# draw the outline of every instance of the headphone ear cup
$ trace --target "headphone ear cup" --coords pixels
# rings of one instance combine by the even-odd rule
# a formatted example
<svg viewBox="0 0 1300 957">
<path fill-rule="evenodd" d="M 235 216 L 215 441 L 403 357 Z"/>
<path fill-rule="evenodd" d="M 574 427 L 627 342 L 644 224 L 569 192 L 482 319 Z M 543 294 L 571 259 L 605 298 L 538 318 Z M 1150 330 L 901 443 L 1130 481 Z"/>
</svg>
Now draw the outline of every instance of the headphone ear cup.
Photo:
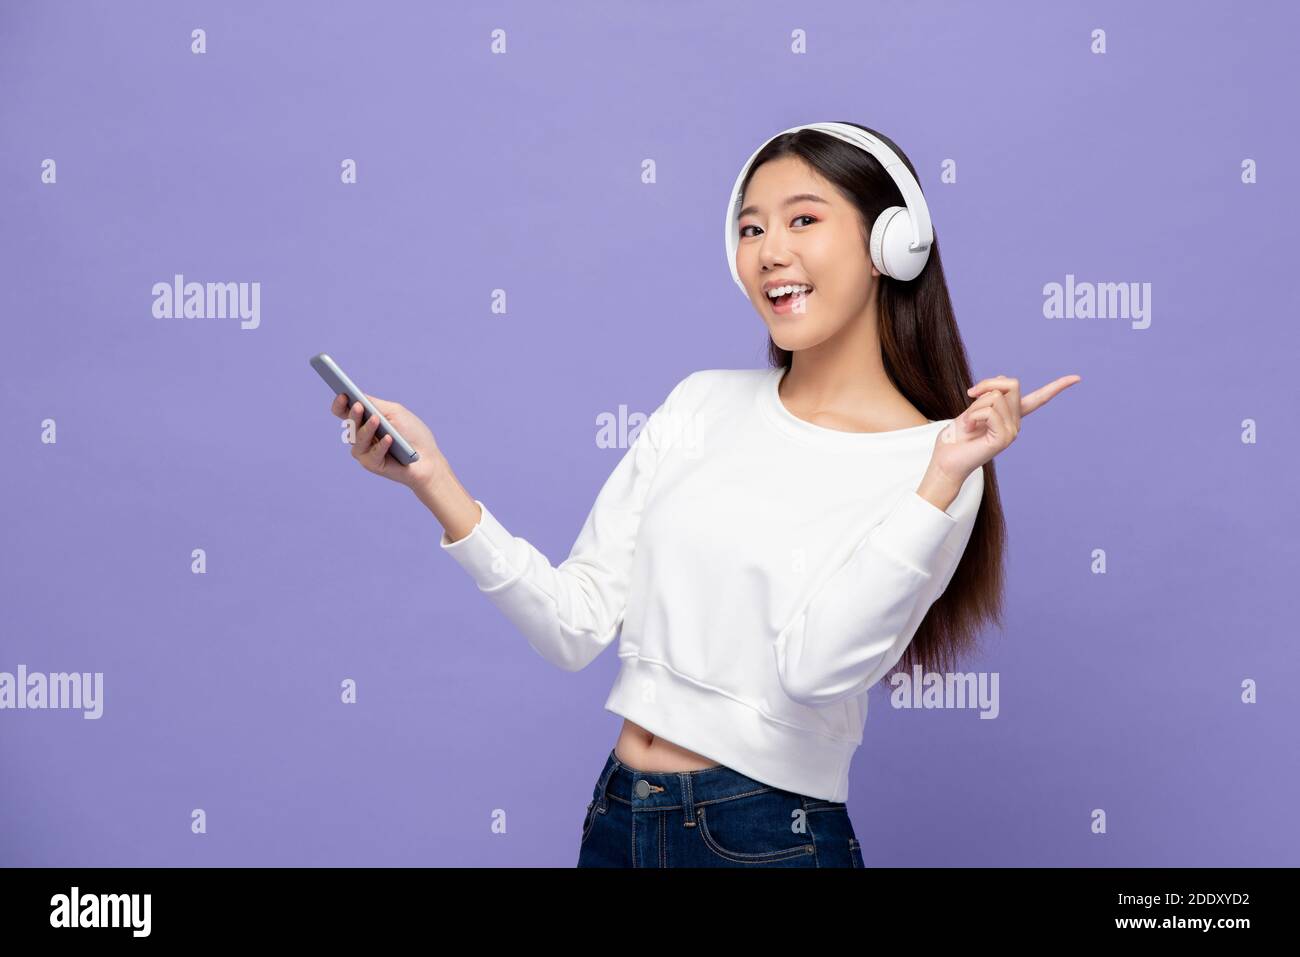
<svg viewBox="0 0 1300 957">
<path fill-rule="evenodd" d="M 880 213 L 873 224 L 870 241 L 870 255 L 875 266 L 883 274 L 900 281 L 909 281 L 919 275 L 928 260 L 930 246 L 918 252 L 911 250 L 911 215 L 905 207 L 893 206 L 887 208 Z"/>
</svg>

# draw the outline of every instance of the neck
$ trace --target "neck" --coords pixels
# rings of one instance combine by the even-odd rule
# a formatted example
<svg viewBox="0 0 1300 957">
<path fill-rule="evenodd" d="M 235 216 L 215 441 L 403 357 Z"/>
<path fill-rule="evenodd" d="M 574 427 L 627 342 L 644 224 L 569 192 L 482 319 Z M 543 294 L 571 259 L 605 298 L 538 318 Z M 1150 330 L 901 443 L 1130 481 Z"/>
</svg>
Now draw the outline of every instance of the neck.
<svg viewBox="0 0 1300 957">
<path fill-rule="evenodd" d="M 793 352 L 791 368 L 781 383 L 780 394 L 786 400 L 810 411 L 857 415 L 907 408 L 909 404 L 889 379 L 884 370 L 878 332 L 877 311 L 874 301 L 860 318 L 847 324 L 833 336 L 814 346 Z"/>
</svg>

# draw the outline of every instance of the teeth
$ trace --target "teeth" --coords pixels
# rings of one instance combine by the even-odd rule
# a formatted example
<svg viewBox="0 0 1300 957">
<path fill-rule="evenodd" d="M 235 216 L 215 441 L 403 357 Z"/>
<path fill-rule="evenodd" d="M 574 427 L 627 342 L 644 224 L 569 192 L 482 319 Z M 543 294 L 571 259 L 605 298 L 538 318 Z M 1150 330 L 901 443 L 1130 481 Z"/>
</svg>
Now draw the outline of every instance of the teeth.
<svg viewBox="0 0 1300 957">
<path fill-rule="evenodd" d="M 811 291 L 813 287 L 809 285 L 786 285 L 788 286 L 775 287 L 767 292 L 768 298 L 775 299 L 782 295 L 788 294 L 797 290 L 805 292 Z"/>
</svg>

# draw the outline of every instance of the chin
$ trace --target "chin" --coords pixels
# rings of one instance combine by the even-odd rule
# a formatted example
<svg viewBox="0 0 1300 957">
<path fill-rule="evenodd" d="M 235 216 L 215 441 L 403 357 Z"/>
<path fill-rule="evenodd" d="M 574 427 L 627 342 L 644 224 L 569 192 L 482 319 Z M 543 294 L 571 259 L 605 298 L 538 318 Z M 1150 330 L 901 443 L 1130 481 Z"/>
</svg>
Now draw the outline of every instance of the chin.
<svg viewBox="0 0 1300 957">
<path fill-rule="evenodd" d="M 818 344 L 827 338 L 823 331 L 809 326 L 798 328 L 789 327 L 781 328 L 774 328 L 772 324 L 768 324 L 767 328 L 772 341 L 780 348 L 787 351 L 799 351 Z"/>
</svg>

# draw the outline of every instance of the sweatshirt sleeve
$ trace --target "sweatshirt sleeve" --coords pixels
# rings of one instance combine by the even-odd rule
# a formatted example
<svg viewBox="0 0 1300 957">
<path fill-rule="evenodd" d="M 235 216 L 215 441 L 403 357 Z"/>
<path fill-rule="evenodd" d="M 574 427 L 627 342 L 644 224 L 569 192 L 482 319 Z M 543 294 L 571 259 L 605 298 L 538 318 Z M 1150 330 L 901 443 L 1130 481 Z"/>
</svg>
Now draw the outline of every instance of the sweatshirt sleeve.
<svg viewBox="0 0 1300 957">
<path fill-rule="evenodd" d="M 688 413 L 683 395 L 690 375 L 678 382 L 658 408 L 652 412 L 600 490 L 567 558 L 555 567 L 531 542 L 508 531 L 482 501 L 475 500 L 483 514 L 469 534 L 453 543 L 444 530 L 439 546 L 465 569 L 486 599 L 498 608 L 543 658 L 567 672 L 580 670 L 597 657 L 616 637 L 625 614 L 635 545 L 645 500 L 661 459 L 682 432 L 682 417 Z"/>
<path fill-rule="evenodd" d="M 971 472 L 946 512 L 936 507 L 913 490 L 903 495 L 886 517 L 869 531 L 848 559 L 817 590 L 775 640 L 774 650 L 780 683 L 789 698 L 815 708 L 856 695 L 874 684 L 900 659 L 927 612 L 950 582 L 970 537 L 983 493 L 983 468 Z"/>
</svg>

